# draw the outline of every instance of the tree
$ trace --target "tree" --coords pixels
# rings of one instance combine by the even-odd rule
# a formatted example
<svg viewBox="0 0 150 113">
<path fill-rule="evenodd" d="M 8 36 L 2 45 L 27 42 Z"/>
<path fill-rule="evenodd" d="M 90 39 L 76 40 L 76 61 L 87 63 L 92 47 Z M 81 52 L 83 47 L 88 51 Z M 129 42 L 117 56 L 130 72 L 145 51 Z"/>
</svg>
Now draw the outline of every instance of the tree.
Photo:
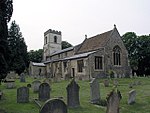
<svg viewBox="0 0 150 113">
<path fill-rule="evenodd" d="M 72 45 L 66 41 L 62 41 L 61 45 L 62 43 L 62 49 L 66 49 L 67 48 L 72 47 Z"/>
<path fill-rule="evenodd" d="M 8 34 L 9 32 L 8 42 L 10 53 L 10 59 L 11 59 L 9 64 L 10 70 L 14 71 L 20 75 L 25 69 L 27 66 L 28 60 L 27 51 L 27 47 L 21 32 L 20 31 L 19 25 L 17 25 L 15 21 L 12 21 L 10 28 Z"/>
<path fill-rule="evenodd" d="M 150 75 L 150 59 L 149 61 L 150 57 L 150 34 L 149 36 L 145 35 L 140 36 L 138 38 L 138 44 L 139 42 L 138 46 L 139 44 L 138 49 L 138 58 L 139 56 L 138 63 L 138 69 L 137 74 L 140 75 L 144 75 L 144 74 L 146 75 Z"/>
<path fill-rule="evenodd" d="M 128 51 L 128 55 L 130 60 L 130 64 L 133 72 L 133 75 L 135 71 L 138 75 L 145 75 L 143 74 L 150 75 L 150 66 L 149 68 L 150 63 L 149 58 L 150 60 L 150 35 L 148 36 L 144 35 L 140 36 L 138 36 L 133 32 L 129 32 L 125 33 L 122 37 L 123 37 L 123 41 Z"/>
<path fill-rule="evenodd" d="M 10 70 L 8 70 L 9 54 L 8 54 L 9 52 L 7 40 L 8 34 L 8 30 L 7 23 L 9 22 L 13 12 L 13 7 L 12 0 L 0 0 L 0 82 L 1 84 L 1 80 L 5 78 L 7 74 L 7 72 Z"/>
<path fill-rule="evenodd" d="M 43 49 L 38 49 L 40 50 L 37 50 L 33 51 L 35 50 L 30 50 L 28 53 L 28 60 L 34 62 L 41 62 L 43 57 Z"/>
<path fill-rule="evenodd" d="M 124 43 L 128 51 L 128 56 L 130 60 L 130 65 L 133 71 L 133 75 L 135 70 L 136 71 L 138 67 L 138 39 L 136 33 L 132 32 L 128 32 L 126 33 L 122 36 L 123 40 Z"/>
</svg>

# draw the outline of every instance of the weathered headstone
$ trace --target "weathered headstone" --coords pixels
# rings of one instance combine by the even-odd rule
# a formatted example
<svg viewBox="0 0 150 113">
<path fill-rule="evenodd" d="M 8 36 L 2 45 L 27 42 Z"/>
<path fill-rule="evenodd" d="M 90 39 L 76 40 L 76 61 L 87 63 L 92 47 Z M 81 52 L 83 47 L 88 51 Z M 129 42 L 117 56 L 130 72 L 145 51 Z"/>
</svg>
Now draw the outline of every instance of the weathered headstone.
<svg viewBox="0 0 150 113">
<path fill-rule="evenodd" d="M 50 99 L 50 87 L 48 83 L 42 83 L 39 87 L 39 100 L 41 101 L 45 101 L 49 99 Z"/>
<path fill-rule="evenodd" d="M 68 113 L 66 104 L 61 100 L 59 99 L 50 99 L 47 101 L 46 102 L 41 108 L 40 113 Z"/>
<path fill-rule="evenodd" d="M 104 85 L 105 87 L 109 87 L 109 80 L 104 80 Z"/>
<path fill-rule="evenodd" d="M 21 87 L 17 89 L 17 103 L 25 103 L 29 102 L 29 88 L 25 87 Z"/>
<path fill-rule="evenodd" d="M 113 83 L 114 86 L 118 86 L 119 82 L 118 84 L 118 80 L 114 80 Z"/>
<path fill-rule="evenodd" d="M 4 83 L 6 83 L 6 87 L 7 89 L 11 89 L 15 88 L 15 80 L 8 80 L 8 81 Z"/>
<path fill-rule="evenodd" d="M 80 106 L 79 95 L 79 91 L 80 87 L 79 86 L 75 81 L 74 78 L 69 85 L 68 85 L 66 89 L 67 89 L 67 103 L 68 107 L 74 108 L 75 107 L 79 107 Z"/>
<path fill-rule="evenodd" d="M 107 98 L 107 108 L 106 113 L 119 113 L 119 107 L 120 99 L 122 98 L 121 95 L 120 91 L 116 90 L 117 91 L 113 90 L 112 93 L 111 91 Z"/>
<path fill-rule="evenodd" d="M 39 91 L 39 87 L 41 83 L 40 81 L 34 81 L 33 80 L 32 85 L 33 92 L 38 92 Z"/>
<path fill-rule="evenodd" d="M 23 73 L 21 73 L 20 78 L 20 82 L 26 82 L 25 79 L 25 74 Z"/>
<path fill-rule="evenodd" d="M 91 103 L 95 104 L 99 104 L 100 102 L 100 88 L 99 83 L 95 77 L 90 83 L 90 87 L 91 91 L 90 94 L 91 92 Z"/>
<path fill-rule="evenodd" d="M 129 93 L 128 104 L 132 104 L 135 103 L 136 93 L 136 91 L 135 90 L 131 90 Z"/>
</svg>

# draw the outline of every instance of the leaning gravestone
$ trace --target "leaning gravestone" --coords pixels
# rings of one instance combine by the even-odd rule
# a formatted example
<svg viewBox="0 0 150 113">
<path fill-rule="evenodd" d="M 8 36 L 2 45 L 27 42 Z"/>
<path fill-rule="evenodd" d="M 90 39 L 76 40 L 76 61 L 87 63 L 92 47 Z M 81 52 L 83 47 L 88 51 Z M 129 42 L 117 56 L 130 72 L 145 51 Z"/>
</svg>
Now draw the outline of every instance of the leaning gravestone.
<svg viewBox="0 0 150 113">
<path fill-rule="evenodd" d="M 61 100 L 59 99 L 51 99 L 47 101 L 46 102 L 42 107 L 40 110 L 40 113 L 68 113 L 66 104 Z"/>
<path fill-rule="evenodd" d="M 38 92 L 39 91 L 39 87 L 41 83 L 40 81 L 34 81 L 33 80 L 32 85 L 33 92 Z"/>
<path fill-rule="evenodd" d="M 128 104 L 132 104 L 135 103 L 136 93 L 136 91 L 135 90 L 131 90 L 129 93 Z"/>
<path fill-rule="evenodd" d="M 20 78 L 20 82 L 25 82 L 25 74 L 23 73 L 21 73 Z"/>
<path fill-rule="evenodd" d="M 67 101 L 68 107 L 74 108 L 75 107 L 79 107 L 80 106 L 79 95 L 79 88 L 80 88 L 78 84 L 76 83 L 74 79 L 73 79 L 69 85 L 68 85 L 66 89 L 67 89 Z"/>
<path fill-rule="evenodd" d="M 50 87 L 48 83 L 42 83 L 39 87 L 39 100 L 41 101 L 45 101 L 49 99 L 50 97 Z"/>
<path fill-rule="evenodd" d="M 21 87 L 17 89 L 17 103 L 25 103 L 29 102 L 29 88 L 25 87 Z"/>
<path fill-rule="evenodd" d="M 90 83 L 90 87 L 91 91 L 90 94 L 91 92 L 91 103 L 95 104 L 99 104 L 100 102 L 100 92 L 99 88 L 100 90 L 99 83 L 95 77 Z"/>
<path fill-rule="evenodd" d="M 111 91 L 107 98 L 107 109 L 106 113 L 119 113 L 119 104 L 121 97 L 122 99 L 120 91 L 116 90 L 118 91 L 113 90 L 112 93 Z"/>
</svg>

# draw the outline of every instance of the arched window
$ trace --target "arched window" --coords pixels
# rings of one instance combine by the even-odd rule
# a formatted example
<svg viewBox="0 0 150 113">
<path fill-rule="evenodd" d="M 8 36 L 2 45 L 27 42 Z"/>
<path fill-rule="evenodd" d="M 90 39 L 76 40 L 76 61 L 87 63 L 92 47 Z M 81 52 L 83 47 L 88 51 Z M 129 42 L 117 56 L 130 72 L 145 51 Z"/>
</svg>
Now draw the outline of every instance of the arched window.
<svg viewBox="0 0 150 113">
<path fill-rule="evenodd" d="M 57 43 L 57 36 L 54 36 L 54 43 Z"/>
<path fill-rule="evenodd" d="M 115 46 L 113 50 L 113 61 L 114 65 L 120 66 L 121 64 L 121 50 L 119 46 Z"/>
</svg>

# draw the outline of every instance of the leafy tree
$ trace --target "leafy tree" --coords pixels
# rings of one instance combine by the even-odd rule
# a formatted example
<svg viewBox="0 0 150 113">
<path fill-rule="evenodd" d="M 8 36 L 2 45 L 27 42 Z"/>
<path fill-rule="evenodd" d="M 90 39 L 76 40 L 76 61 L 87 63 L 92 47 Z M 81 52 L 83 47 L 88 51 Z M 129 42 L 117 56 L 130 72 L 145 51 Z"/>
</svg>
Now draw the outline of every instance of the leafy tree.
<svg viewBox="0 0 150 113">
<path fill-rule="evenodd" d="M 12 70 L 19 74 L 20 75 L 25 69 L 26 68 L 28 59 L 27 54 L 27 47 L 21 32 L 20 31 L 19 25 L 17 25 L 15 21 L 12 21 L 9 31 L 8 43 L 10 51 L 10 59 L 11 59 L 10 63 L 9 67 L 10 65 L 10 70 Z"/>
<path fill-rule="evenodd" d="M 40 50 L 37 50 L 33 51 L 35 50 L 30 50 L 28 53 L 28 60 L 34 62 L 41 62 L 43 57 L 43 49 L 38 49 Z"/>
<path fill-rule="evenodd" d="M 67 48 L 72 47 L 72 45 L 66 41 L 62 41 L 61 45 L 62 43 L 62 49 L 66 49 Z"/>
<path fill-rule="evenodd" d="M 130 60 L 130 64 L 134 74 L 135 71 L 138 75 L 142 75 L 146 74 L 146 75 L 150 74 L 150 67 L 149 69 L 150 61 L 148 60 L 150 57 L 150 35 L 148 36 L 144 35 L 146 36 L 138 36 L 133 32 L 129 32 L 125 33 L 122 37 L 123 37 L 123 41 L 128 51 L 129 55 L 128 55 Z"/>
<path fill-rule="evenodd" d="M 7 53 L 9 53 L 7 40 L 8 34 L 8 29 L 7 24 L 10 20 L 11 16 L 12 16 L 13 8 L 12 0 L 0 0 L 0 82 L 1 84 L 1 80 L 5 78 L 7 74 L 8 70 L 9 54 Z"/>
<path fill-rule="evenodd" d="M 138 42 L 137 35 L 133 32 L 129 32 L 125 33 L 122 37 L 123 37 L 123 41 L 128 51 L 128 56 L 130 60 L 130 64 L 132 69 L 137 69 L 138 63 L 138 54 L 137 56 L 138 50 L 137 51 L 138 46 Z"/>
<path fill-rule="evenodd" d="M 138 63 L 138 72 L 137 70 L 138 75 L 144 75 L 142 74 L 149 75 L 150 75 L 150 59 L 149 61 L 150 57 L 150 34 L 149 36 L 145 35 L 140 36 L 138 38 L 138 44 L 139 42 L 138 46 L 139 44 L 138 49 L 138 58 L 139 56 Z"/>
</svg>

